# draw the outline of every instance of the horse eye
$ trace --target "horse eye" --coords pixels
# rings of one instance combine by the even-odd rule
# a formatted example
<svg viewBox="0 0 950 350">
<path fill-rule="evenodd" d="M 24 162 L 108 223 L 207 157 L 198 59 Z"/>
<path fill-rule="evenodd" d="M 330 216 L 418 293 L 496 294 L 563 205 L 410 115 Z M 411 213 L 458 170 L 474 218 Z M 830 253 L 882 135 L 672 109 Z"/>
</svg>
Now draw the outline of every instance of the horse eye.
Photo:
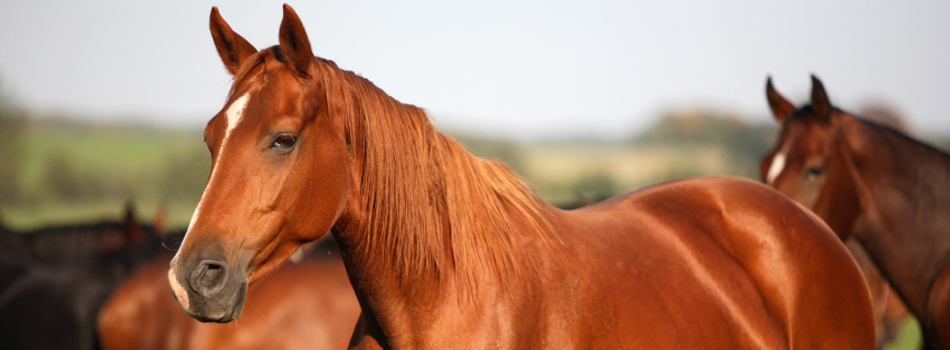
<svg viewBox="0 0 950 350">
<path fill-rule="evenodd" d="M 278 136 L 273 142 L 272 147 L 281 150 L 288 150 L 294 146 L 297 138 L 292 135 L 283 134 Z"/>
<path fill-rule="evenodd" d="M 823 167 L 817 166 L 812 166 L 807 169 L 805 175 L 808 178 L 814 178 L 819 176 L 823 174 L 824 170 Z"/>
</svg>

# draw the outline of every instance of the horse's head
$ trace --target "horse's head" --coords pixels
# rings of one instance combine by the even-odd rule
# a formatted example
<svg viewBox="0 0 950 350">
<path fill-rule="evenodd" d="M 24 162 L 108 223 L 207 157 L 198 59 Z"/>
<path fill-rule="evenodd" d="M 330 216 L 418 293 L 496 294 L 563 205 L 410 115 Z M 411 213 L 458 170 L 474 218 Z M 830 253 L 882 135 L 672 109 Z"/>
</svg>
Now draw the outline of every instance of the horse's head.
<svg viewBox="0 0 950 350">
<path fill-rule="evenodd" d="M 839 125 L 844 112 L 832 107 L 822 83 L 812 75 L 813 84 L 810 104 L 797 109 L 774 89 L 769 77 L 766 88 L 766 94 L 772 112 L 781 126 L 778 139 L 773 149 L 764 156 L 760 164 L 760 174 L 765 182 L 813 211 L 824 219 L 841 238 L 846 238 L 849 233 L 858 209 L 858 203 L 850 169 L 849 153 L 845 149 L 847 143 Z"/>
<path fill-rule="evenodd" d="M 203 321 L 229 322 L 241 313 L 247 285 L 288 258 L 301 244 L 317 239 L 326 233 L 340 216 L 351 190 L 351 163 L 348 152 L 339 98 L 330 98 L 324 78 L 327 62 L 317 60 L 312 54 L 309 41 L 299 18 L 289 6 L 284 5 L 284 15 L 279 34 L 280 45 L 259 51 L 231 29 L 214 7 L 211 12 L 210 27 L 216 48 L 226 68 L 235 77 L 230 95 L 222 110 L 210 120 L 203 134 L 212 158 L 211 173 L 179 251 L 172 261 L 168 276 L 176 298 L 189 315 Z"/>
</svg>

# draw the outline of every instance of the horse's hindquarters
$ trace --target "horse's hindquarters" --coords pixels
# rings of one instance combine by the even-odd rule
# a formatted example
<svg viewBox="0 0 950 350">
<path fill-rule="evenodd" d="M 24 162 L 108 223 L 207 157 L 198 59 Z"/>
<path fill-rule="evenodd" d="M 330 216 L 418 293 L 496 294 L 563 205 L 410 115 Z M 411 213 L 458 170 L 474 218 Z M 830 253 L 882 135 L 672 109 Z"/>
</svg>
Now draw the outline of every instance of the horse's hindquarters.
<svg viewBox="0 0 950 350">
<path fill-rule="evenodd" d="M 713 303 L 712 311 L 728 316 L 716 322 L 724 334 L 734 334 L 736 339 L 750 339 L 753 348 L 821 348 L 850 349 L 873 348 L 875 340 L 870 297 L 861 272 L 835 234 L 816 216 L 768 187 L 751 181 L 732 178 L 714 177 L 675 181 L 648 187 L 582 213 L 599 217 L 605 214 L 627 217 L 630 234 L 604 246 L 613 248 L 624 247 L 623 241 L 636 240 L 636 247 L 626 247 L 630 262 L 664 276 L 657 279 L 665 284 L 653 287 L 661 300 L 691 287 L 698 292 L 693 300 L 687 295 L 678 301 L 687 307 L 677 307 L 670 313 L 653 317 L 689 318 L 703 309 L 690 303 Z M 636 288 L 649 288 L 650 284 L 639 283 Z M 762 326 L 770 323 L 776 327 Z"/>
</svg>

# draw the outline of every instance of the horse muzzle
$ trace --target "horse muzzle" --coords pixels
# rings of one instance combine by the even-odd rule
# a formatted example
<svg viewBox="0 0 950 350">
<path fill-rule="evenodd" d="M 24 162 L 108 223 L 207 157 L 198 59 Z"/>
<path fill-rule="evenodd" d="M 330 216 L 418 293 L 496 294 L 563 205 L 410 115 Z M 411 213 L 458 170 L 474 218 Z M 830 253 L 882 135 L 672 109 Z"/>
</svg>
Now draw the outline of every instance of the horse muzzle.
<svg viewBox="0 0 950 350">
<path fill-rule="evenodd" d="M 244 270 L 224 263 L 223 260 L 205 256 L 185 260 L 179 265 L 177 259 L 173 260 L 168 275 L 169 280 L 174 296 L 186 313 L 199 321 L 224 323 L 232 321 L 239 316 L 243 308 L 247 284 Z"/>
</svg>

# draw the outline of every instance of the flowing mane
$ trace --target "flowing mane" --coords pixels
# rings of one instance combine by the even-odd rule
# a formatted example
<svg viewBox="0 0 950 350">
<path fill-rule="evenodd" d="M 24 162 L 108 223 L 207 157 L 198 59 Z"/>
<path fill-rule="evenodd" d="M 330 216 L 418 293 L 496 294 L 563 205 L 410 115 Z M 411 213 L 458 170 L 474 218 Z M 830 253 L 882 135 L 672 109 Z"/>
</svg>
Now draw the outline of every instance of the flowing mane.
<svg viewBox="0 0 950 350">
<path fill-rule="evenodd" d="M 850 115 L 869 130 L 876 133 L 879 138 L 891 140 L 892 143 L 903 146 L 917 148 L 921 151 L 939 155 L 943 158 L 950 160 L 950 155 L 943 150 L 937 148 L 930 144 L 921 141 L 910 136 L 902 127 L 893 125 L 880 121 L 870 119 L 835 108 L 838 112 Z M 782 124 L 787 124 L 797 119 L 804 119 L 813 118 L 814 110 L 810 105 L 805 105 L 792 113 Z"/>
<path fill-rule="evenodd" d="M 847 134 L 853 137 L 862 137 L 871 139 L 861 142 L 875 144 L 886 143 L 889 147 L 879 147 L 879 152 L 889 152 L 894 155 L 888 159 L 899 162 L 912 162 L 912 166 L 895 166 L 894 169 L 903 172 L 913 169 L 946 168 L 946 164 L 950 164 L 950 154 L 929 144 L 916 139 L 889 125 L 862 117 L 836 108 L 838 112 L 851 116 L 859 125 L 863 126 L 866 133 L 860 134 L 853 132 Z M 782 123 L 787 124 L 798 119 L 809 119 L 814 118 L 814 111 L 810 105 L 805 105 L 794 112 Z M 926 158 L 930 161 L 922 161 L 901 156 L 901 154 L 915 154 Z M 933 170 L 946 173 L 944 169 Z"/>
<path fill-rule="evenodd" d="M 357 225 L 365 231 L 362 249 L 369 250 L 382 247 L 390 254 L 376 256 L 390 261 L 377 261 L 370 264 L 387 263 L 414 283 L 444 277 L 450 267 L 460 283 L 475 288 L 475 266 L 489 266 L 502 283 L 535 265 L 534 254 L 518 254 L 527 241 L 537 241 L 548 247 L 559 237 L 548 221 L 540 201 L 518 175 L 501 163 L 472 156 L 463 146 L 437 131 L 421 108 L 400 103 L 367 80 L 351 72 L 340 69 L 332 61 L 316 58 L 316 76 L 326 93 L 324 102 L 331 116 L 343 114 L 350 156 L 360 177 L 360 206 L 369 219 Z M 276 46 L 263 51 L 259 57 L 281 58 L 280 48 Z M 248 60 L 245 66 L 257 64 L 255 60 Z M 354 224 L 342 222 L 337 225 Z"/>
<path fill-rule="evenodd" d="M 950 156 L 944 151 L 937 148 L 932 145 L 913 138 L 891 126 L 870 120 L 855 115 L 856 119 L 869 129 L 879 134 L 880 139 L 888 140 L 890 144 L 911 148 L 913 152 L 921 152 L 933 156 L 937 156 L 946 162 L 950 162 Z M 924 163 L 920 165 L 926 165 L 930 163 Z"/>
</svg>

